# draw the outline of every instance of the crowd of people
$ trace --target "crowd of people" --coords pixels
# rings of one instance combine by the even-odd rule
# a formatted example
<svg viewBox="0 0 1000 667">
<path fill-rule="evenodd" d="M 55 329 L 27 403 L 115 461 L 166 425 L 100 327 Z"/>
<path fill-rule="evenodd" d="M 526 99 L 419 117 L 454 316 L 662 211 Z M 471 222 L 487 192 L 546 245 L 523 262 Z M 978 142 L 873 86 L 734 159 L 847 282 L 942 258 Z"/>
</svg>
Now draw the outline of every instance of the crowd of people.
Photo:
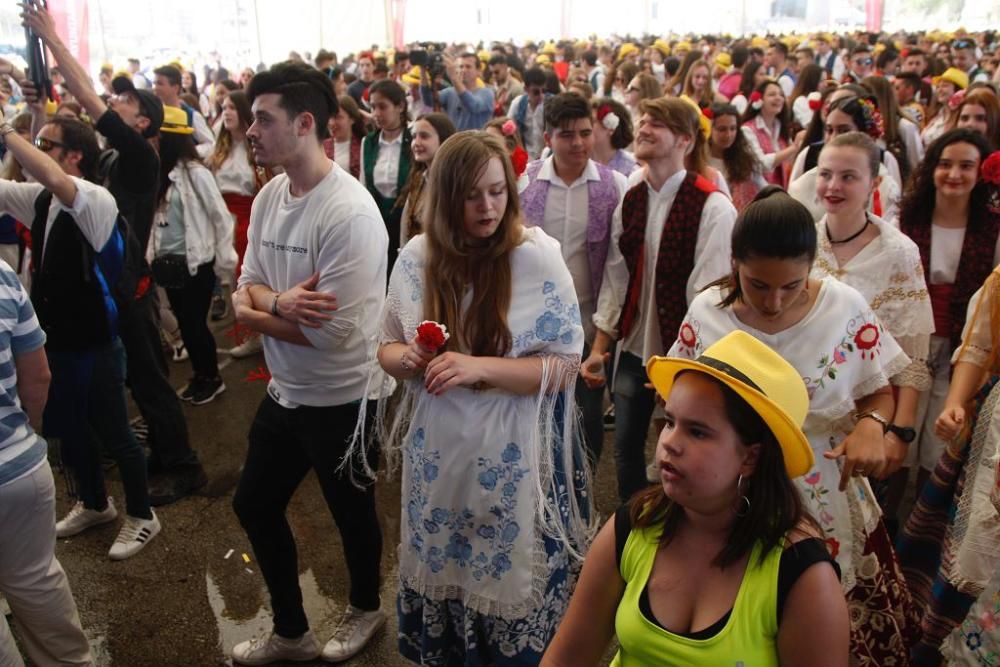
<svg viewBox="0 0 1000 667">
<path fill-rule="evenodd" d="M 3 58 L 0 300 L 4 414 L 0 421 L 0 594 L 9 602 L 25 654 L 37 665 L 92 665 L 68 579 L 54 553 L 55 541 L 119 518 L 104 481 L 103 451 L 119 466 L 125 517 L 108 557 L 120 561 L 144 551 L 164 528 L 154 508 L 180 500 L 208 483 L 180 407 L 210 405 L 226 391 L 217 357 L 263 355 L 270 378 L 253 421 L 232 508 L 247 536 L 270 595 L 273 629 L 230 647 L 236 664 L 347 659 L 361 652 L 387 622 L 380 593 L 383 535 L 374 495 L 381 465 L 401 476 L 397 640 L 403 659 L 428 665 L 597 665 L 617 637 L 616 664 L 1000 665 L 1000 419 L 997 414 L 1000 337 L 1000 40 L 993 32 L 623 39 L 480 45 L 415 44 L 408 50 L 300 57 L 232 77 L 217 63 L 202 74 L 175 62 L 147 70 L 102 68 L 97 85 L 58 35 L 49 12 L 28 2 L 22 15 L 56 60 L 48 91 Z M 289 500 L 312 470 L 342 540 L 350 586 L 345 615 L 325 644 L 310 628 L 298 582 L 296 541 L 286 516 Z M 591 486 L 609 427 L 619 506 L 602 524 Z M 58 521 L 48 444 L 56 443 L 74 504 Z M 219 351 L 209 324 L 232 314 L 235 348 Z M 194 375 L 176 394 L 167 379 L 170 360 L 190 360 Z M 0 663 L 22 664 L 7 623 L 0 617 Z M 901 499 L 915 486 L 912 511 Z"/>
</svg>

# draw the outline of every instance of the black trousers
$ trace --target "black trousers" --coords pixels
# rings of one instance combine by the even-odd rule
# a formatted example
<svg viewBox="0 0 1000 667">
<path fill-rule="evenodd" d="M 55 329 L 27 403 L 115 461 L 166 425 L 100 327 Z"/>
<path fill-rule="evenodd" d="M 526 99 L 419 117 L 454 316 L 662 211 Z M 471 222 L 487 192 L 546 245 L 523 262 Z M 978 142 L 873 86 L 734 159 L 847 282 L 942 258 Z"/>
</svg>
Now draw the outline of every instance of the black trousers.
<svg viewBox="0 0 1000 667">
<path fill-rule="evenodd" d="M 374 481 L 366 479 L 355 465 L 355 480 L 364 484 L 362 489 L 354 485 L 348 471 L 336 472 L 345 452 L 359 415 L 359 403 L 322 407 L 301 406 L 293 409 L 283 407 L 267 395 L 260 405 L 251 427 L 246 463 L 233 500 L 234 510 L 247 534 L 269 591 L 274 618 L 274 633 L 287 638 L 297 638 L 309 629 L 303 606 L 299 583 L 296 545 L 285 514 L 290 499 L 309 471 L 315 471 L 325 499 L 341 535 L 350 582 L 350 604 L 364 610 L 374 610 L 380 607 L 379 589 L 382 537 L 375 504 Z M 368 402 L 368 425 L 374 422 L 375 402 Z M 375 468 L 379 456 L 373 447 L 369 459 Z"/>
<path fill-rule="evenodd" d="M 159 335 L 158 302 L 155 289 L 151 289 L 143 297 L 122 310 L 119 321 L 120 337 L 125 347 L 127 358 L 127 385 L 138 408 L 149 429 L 148 443 L 151 450 L 151 470 L 167 472 L 199 465 L 198 457 L 190 445 L 186 423 L 181 406 L 181 402 L 168 380 L 168 368 Z"/>
<path fill-rule="evenodd" d="M 182 339 L 188 352 L 195 376 L 210 379 L 219 377 L 215 339 L 206 323 L 215 284 L 214 261 L 199 266 L 196 275 L 189 278 L 183 288 L 175 289 L 169 288 L 165 290 L 171 307 L 178 321 Z"/>
</svg>

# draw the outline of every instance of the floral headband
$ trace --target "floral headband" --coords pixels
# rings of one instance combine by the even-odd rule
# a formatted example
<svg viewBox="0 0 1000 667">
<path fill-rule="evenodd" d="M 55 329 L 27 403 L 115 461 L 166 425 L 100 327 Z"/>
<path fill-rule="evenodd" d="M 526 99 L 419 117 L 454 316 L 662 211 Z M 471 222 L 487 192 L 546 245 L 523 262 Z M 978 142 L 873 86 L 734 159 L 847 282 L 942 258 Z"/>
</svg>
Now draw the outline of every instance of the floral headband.
<svg viewBox="0 0 1000 667">
<path fill-rule="evenodd" d="M 869 99 L 858 98 L 858 102 L 864 117 L 865 126 L 862 130 L 874 140 L 880 139 L 884 134 L 883 125 L 883 120 L 880 111 Z"/>
<path fill-rule="evenodd" d="M 609 104 L 605 104 L 598 107 L 596 114 L 597 118 L 606 129 L 613 132 L 617 129 L 620 123 L 620 118 L 613 112 Z"/>
</svg>

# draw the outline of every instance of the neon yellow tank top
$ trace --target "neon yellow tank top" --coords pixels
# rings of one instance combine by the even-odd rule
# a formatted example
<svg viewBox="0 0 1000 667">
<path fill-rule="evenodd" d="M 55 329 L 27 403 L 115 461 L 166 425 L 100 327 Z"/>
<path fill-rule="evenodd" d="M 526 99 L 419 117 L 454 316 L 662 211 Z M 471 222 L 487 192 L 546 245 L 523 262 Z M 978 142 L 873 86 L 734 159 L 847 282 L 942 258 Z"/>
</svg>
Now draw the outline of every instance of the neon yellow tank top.
<svg viewBox="0 0 1000 667">
<path fill-rule="evenodd" d="M 662 528 L 658 526 L 642 529 L 633 529 L 628 536 L 621 559 L 621 572 L 627 586 L 616 613 L 616 633 L 621 646 L 612 663 L 612 667 L 634 667 L 656 665 L 668 665 L 680 667 L 765 667 L 779 664 L 777 649 L 777 596 L 778 574 L 782 548 L 774 548 L 759 565 L 760 543 L 754 546 L 729 619 L 721 631 L 711 638 L 699 640 L 683 637 L 662 629 L 644 617 L 639 608 L 640 593 L 646 586 L 654 561 Z"/>
</svg>

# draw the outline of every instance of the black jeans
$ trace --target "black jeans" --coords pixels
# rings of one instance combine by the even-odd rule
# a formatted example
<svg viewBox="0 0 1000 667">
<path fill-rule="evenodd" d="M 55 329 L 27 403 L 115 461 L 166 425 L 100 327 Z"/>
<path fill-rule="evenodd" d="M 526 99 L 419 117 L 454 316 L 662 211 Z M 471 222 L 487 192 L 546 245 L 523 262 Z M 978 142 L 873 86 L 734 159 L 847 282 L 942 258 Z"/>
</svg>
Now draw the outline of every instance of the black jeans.
<svg viewBox="0 0 1000 667">
<path fill-rule="evenodd" d="M 615 428 L 615 458 L 619 497 L 622 502 L 627 502 L 632 495 L 648 486 L 646 475 L 645 447 L 652 413 L 655 406 L 655 392 L 643 386 L 649 382 L 643 362 L 639 357 L 624 351 L 620 355 L 614 382 Z"/>
<path fill-rule="evenodd" d="M 169 472 L 199 466 L 198 457 L 190 446 L 186 422 L 181 407 L 181 401 L 167 379 L 168 369 L 159 335 L 158 307 L 155 289 L 151 289 L 143 297 L 123 309 L 120 316 L 120 336 L 127 354 L 127 384 L 149 430 L 148 442 L 151 450 L 151 469 Z"/>
<path fill-rule="evenodd" d="M 308 472 L 315 470 L 325 499 L 341 535 L 350 582 L 350 604 L 364 610 L 374 610 L 380 607 L 379 589 L 382 537 L 375 504 L 374 482 L 366 479 L 355 465 L 355 478 L 364 488 L 355 487 L 348 472 L 336 473 L 355 427 L 359 411 L 358 403 L 335 406 L 284 408 L 267 395 L 260 405 L 250 431 L 246 463 L 233 500 L 233 507 L 250 541 L 269 591 L 274 618 L 274 633 L 287 638 L 297 638 L 309 629 L 299 588 L 296 545 L 285 514 L 289 501 Z M 374 424 L 375 402 L 368 402 L 367 424 Z M 374 468 L 379 456 L 373 446 L 369 458 Z"/>
<path fill-rule="evenodd" d="M 207 318 L 213 294 L 215 279 L 213 261 L 199 266 L 195 276 L 191 276 L 181 289 L 165 289 L 171 307 L 178 321 L 182 339 L 188 352 L 195 375 L 204 378 L 215 378 L 219 376 L 215 340 L 207 324 Z"/>
</svg>

